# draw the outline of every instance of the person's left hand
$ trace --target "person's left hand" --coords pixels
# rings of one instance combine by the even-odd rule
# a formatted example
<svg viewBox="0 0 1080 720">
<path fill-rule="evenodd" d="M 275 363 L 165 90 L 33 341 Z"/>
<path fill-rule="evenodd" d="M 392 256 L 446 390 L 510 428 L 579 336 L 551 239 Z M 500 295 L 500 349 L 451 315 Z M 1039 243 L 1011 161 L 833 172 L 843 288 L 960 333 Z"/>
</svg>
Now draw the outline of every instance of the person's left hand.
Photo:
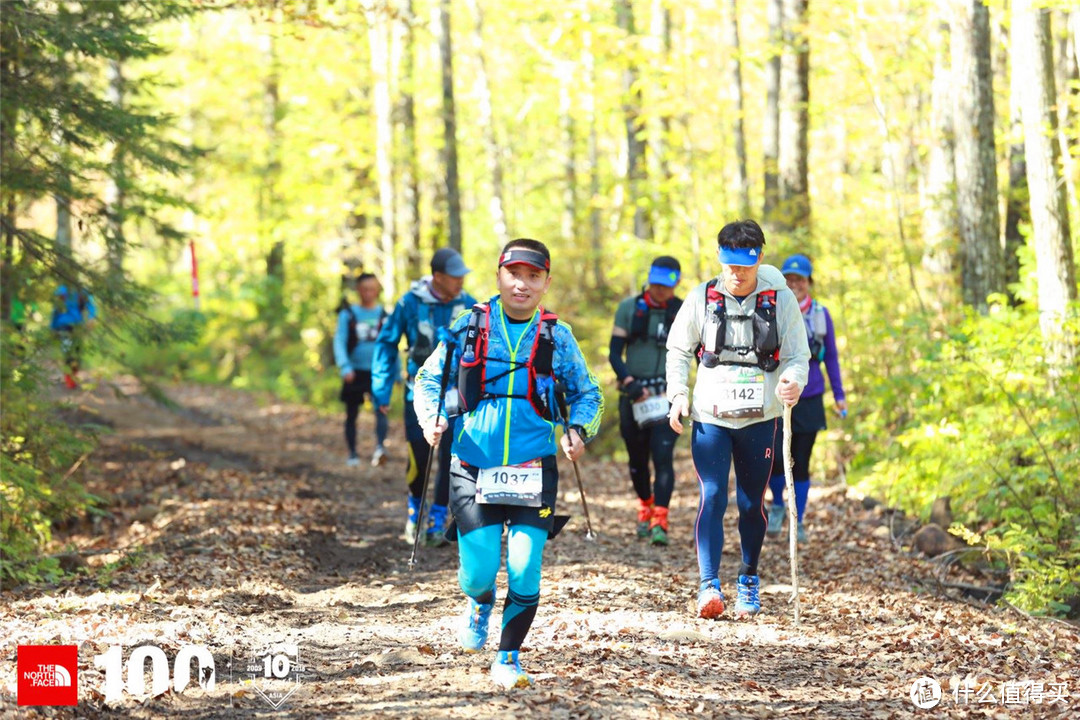
<svg viewBox="0 0 1080 720">
<path fill-rule="evenodd" d="M 561 448 L 568 459 L 575 462 L 585 451 L 585 446 L 576 429 L 570 428 L 568 433 L 564 433 L 560 441 Z"/>
<path fill-rule="evenodd" d="M 842 417 L 846 417 L 848 412 L 848 406 L 845 399 L 835 401 L 835 406 L 838 414 Z"/>
<path fill-rule="evenodd" d="M 782 377 L 776 388 L 776 394 L 779 399 L 787 405 L 793 406 L 798 402 L 802 389 L 797 383 Z"/>
</svg>

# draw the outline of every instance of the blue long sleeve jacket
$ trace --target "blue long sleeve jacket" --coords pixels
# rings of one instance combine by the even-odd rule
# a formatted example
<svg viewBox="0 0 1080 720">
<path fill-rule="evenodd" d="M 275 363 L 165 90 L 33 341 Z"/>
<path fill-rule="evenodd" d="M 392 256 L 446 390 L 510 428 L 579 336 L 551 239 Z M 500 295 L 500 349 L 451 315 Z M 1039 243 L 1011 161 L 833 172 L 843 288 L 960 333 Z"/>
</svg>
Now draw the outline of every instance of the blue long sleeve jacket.
<svg viewBox="0 0 1080 720">
<path fill-rule="evenodd" d="M 50 324 L 51 330 L 69 330 L 84 323 L 84 321 L 96 319 L 96 305 L 92 296 L 88 292 L 68 289 L 64 284 L 56 290 L 54 300 L 55 305 Z"/>
<path fill-rule="evenodd" d="M 515 397 L 495 397 L 480 401 L 476 409 L 463 415 L 457 424 L 452 451 L 464 462 L 479 467 L 492 467 L 516 464 L 557 453 L 556 422 L 546 420 L 537 414 L 528 400 Z M 566 384 L 570 424 L 584 428 L 584 441 L 594 437 L 599 429 L 604 406 L 603 394 L 595 377 L 589 369 L 569 325 L 560 320 L 553 329 L 554 350 L 553 375 Z M 538 313 L 512 346 L 510 338 L 517 334 L 510 332 L 500 303 L 495 297 L 491 302 L 491 325 L 486 354 L 486 376 L 491 379 L 484 388 L 493 395 L 522 395 L 526 393 L 528 374 L 523 365 L 529 358 L 539 324 Z M 422 425 L 434 420 L 439 404 L 440 385 L 447 349 L 446 342 L 440 344 L 421 369 L 416 379 L 414 407 Z M 451 334 L 454 341 L 451 362 L 452 374 L 448 381 L 448 393 L 455 393 L 463 339 L 469 318 L 467 314 L 453 323 Z M 507 373 L 513 363 L 522 363 L 518 370 Z"/>
<path fill-rule="evenodd" d="M 417 357 L 423 350 L 423 343 L 429 343 L 428 348 L 433 351 L 440 339 L 439 331 L 445 332 L 455 318 L 473 306 L 477 300 L 464 291 L 450 301 L 440 301 L 431 293 L 429 276 L 413 283 L 409 290 L 400 299 L 378 335 L 372 363 L 372 394 L 377 406 L 389 405 L 393 386 L 399 379 L 400 369 L 398 352 L 401 336 L 405 336 L 410 351 L 406 366 L 409 379 L 415 378 L 421 363 L 417 363 Z M 406 401 L 412 401 L 412 390 L 407 386 Z"/>
</svg>

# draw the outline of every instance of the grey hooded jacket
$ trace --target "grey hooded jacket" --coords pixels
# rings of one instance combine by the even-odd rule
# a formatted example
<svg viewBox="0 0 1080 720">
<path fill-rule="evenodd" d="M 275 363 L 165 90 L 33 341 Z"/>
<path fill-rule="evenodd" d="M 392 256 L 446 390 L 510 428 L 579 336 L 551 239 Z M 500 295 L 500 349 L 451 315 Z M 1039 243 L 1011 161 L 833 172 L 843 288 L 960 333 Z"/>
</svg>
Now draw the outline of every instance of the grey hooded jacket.
<svg viewBox="0 0 1080 720">
<path fill-rule="evenodd" d="M 737 347 L 753 345 L 752 322 L 732 322 L 732 317 L 738 315 L 752 315 L 755 311 L 758 293 L 770 289 L 777 291 L 777 325 L 780 342 L 779 367 L 765 374 L 764 416 L 760 418 L 718 418 L 699 409 L 703 402 L 702 388 L 717 381 L 723 366 L 711 369 L 699 364 L 690 407 L 691 418 L 696 422 L 703 422 L 731 428 L 739 428 L 779 417 L 783 412 L 783 403 L 775 393 L 781 378 L 797 383 L 801 389 L 807 384 L 810 355 L 805 327 L 795 295 L 787 286 L 783 275 L 772 265 L 760 265 L 756 289 L 740 303 L 724 288 L 723 277 L 718 277 L 716 287 L 721 290 L 727 305 L 726 344 Z M 689 380 L 692 361 L 701 345 L 706 316 L 706 282 L 690 291 L 674 321 L 668 337 L 666 371 L 668 400 L 673 401 L 680 395 L 689 395 Z M 721 362 L 740 359 L 737 353 L 725 350 L 721 354 Z"/>
</svg>

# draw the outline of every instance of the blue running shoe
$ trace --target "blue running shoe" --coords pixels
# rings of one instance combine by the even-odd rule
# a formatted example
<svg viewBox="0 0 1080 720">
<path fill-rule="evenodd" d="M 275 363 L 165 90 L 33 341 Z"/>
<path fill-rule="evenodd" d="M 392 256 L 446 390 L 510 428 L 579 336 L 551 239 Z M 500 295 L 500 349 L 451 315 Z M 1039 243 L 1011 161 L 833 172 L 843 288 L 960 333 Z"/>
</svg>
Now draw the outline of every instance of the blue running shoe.
<svg viewBox="0 0 1080 720">
<path fill-rule="evenodd" d="M 718 579 L 713 579 L 702 583 L 699 590 L 697 605 L 698 613 L 699 617 L 707 619 L 714 619 L 720 616 L 723 612 L 725 608 L 725 602 L 724 597 L 720 589 L 720 583 Z"/>
<path fill-rule="evenodd" d="M 532 685 L 532 678 L 521 669 L 518 658 L 518 651 L 499 651 L 491 668 L 492 679 L 496 685 L 505 689 L 520 688 L 526 688 Z"/>
<path fill-rule="evenodd" d="M 464 651 L 468 653 L 474 653 L 482 650 L 487 640 L 489 622 L 494 605 L 494 602 L 485 604 L 477 603 L 473 598 L 468 598 L 468 612 L 464 623 L 459 632 L 459 639 Z"/>
<path fill-rule="evenodd" d="M 739 575 L 737 583 L 737 598 L 735 608 L 735 617 L 752 616 L 760 612 L 759 587 L 759 578 L 755 575 Z"/>
<path fill-rule="evenodd" d="M 445 537 L 445 532 L 447 523 L 448 507 L 442 505 L 432 504 L 429 510 L 429 514 L 425 539 L 425 544 L 429 547 L 442 547 L 449 544 Z"/>
</svg>

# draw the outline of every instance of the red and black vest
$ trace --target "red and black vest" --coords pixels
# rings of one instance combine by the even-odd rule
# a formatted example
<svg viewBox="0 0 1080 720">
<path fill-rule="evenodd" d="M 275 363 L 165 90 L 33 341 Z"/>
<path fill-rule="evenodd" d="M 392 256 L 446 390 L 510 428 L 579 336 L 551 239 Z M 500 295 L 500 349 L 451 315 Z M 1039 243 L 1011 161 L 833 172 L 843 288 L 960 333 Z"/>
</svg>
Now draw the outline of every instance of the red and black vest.
<svg viewBox="0 0 1080 720">
<path fill-rule="evenodd" d="M 457 387 L 461 412 L 473 412 L 481 401 L 502 398 L 516 398 L 528 400 L 538 415 L 550 422 L 555 417 L 550 397 L 554 391 L 553 362 L 555 346 L 553 332 L 558 320 L 558 315 L 539 308 L 538 326 L 528 360 L 522 363 L 497 358 L 512 365 L 510 369 L 493 377 L 487 377 L 487 351 L 490 332 L 491 310 L 489 301 L 474 305 L 466 328 L 458 374 Z M 526 369 L 529 380 L 526 394 L 498 394 L 487 391 L 488 385 L 521 369 Z"/>
</svg>

